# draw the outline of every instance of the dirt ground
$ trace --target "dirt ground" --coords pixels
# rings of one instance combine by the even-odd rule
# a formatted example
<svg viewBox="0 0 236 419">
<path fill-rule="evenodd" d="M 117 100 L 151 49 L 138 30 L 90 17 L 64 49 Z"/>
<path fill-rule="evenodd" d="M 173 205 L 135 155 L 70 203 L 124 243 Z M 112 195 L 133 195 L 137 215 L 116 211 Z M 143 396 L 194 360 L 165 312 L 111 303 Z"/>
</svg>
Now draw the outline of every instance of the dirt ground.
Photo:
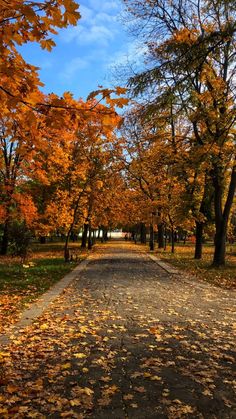
<svg viewBox="0 0 236 419">
<path fill-rule="evenodd" d="M 152 418 L 236 418 L 235 338 L 236 318 L 235 302 L 236 293 L 191 280 L 184 275 L 171 275 L 128 242 L 111 242 L 98 248 L 90 257 L 90 262 L 79 276 L 33 325 L 23 330 L 19 337 L 14 338 L 10 346 L 0 349 L 2 372 L 0 383 L 0 418 L 91 418 L 95 419 Z"/>
</svg>

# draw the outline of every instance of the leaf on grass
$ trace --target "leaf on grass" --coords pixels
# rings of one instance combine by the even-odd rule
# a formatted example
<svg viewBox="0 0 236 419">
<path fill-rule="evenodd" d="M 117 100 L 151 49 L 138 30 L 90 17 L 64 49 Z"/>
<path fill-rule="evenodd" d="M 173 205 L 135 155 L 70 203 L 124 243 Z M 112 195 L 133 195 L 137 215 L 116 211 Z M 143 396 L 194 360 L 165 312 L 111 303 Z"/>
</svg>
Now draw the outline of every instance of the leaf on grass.
<svg viewBox="0 0 236 419">
<path fill-rule="evenodd" d="M 153 376 L 152 376 L 149 378 L 153 381 L 161 381 L 162 379 L 162 377 L 155 375 Z"/>
<path fill-rule="evenodd" d="M 112 395 L 116 392 L 120 390 L 119 389 L 116 385 L 111 385 L 113 386 L 107 386 L 103 391 L 104 394 L 108 395 Z"/>
<path fill-rule="evenodd" d="M 106 377 L 102 376 L 99 380 L 105 382 L 105 383 L 111 381 L 111 377 L 107 376 Z"/>
<path fill-rule="evenodd" d="M 140 386 L 141 387 L 134 387 L 134 390 L 137 392 L 141 393 L 145 393 L 146 391 L 146 389 L 144 387 Z"/>
<path fill-rule="evenodd" d="M 203 395 L 208 396 L 212 396 L 212 392 L 210 390 L 206 389 L 202 392 Z"/>
<path fill-rule="evenodd" d="M 111 402 L 111 401 L 110 397 L 106 396 L 103 397 L 99 399 L 98 398 L 98 402 L 99 406 L 108 406 Z"/>
<path fill-rule="evenodd" d="M 131 394 L 127 394 L 123 396 L 123 399 L 126 400 L 131 400 L 135 397 Z"/>
<path fill-rule="evenodd" d="M 143 373 L 139 372 L 135 372 L 129 377 L 133 378 L 137 378 L 143 375 Z"/>
</svg>

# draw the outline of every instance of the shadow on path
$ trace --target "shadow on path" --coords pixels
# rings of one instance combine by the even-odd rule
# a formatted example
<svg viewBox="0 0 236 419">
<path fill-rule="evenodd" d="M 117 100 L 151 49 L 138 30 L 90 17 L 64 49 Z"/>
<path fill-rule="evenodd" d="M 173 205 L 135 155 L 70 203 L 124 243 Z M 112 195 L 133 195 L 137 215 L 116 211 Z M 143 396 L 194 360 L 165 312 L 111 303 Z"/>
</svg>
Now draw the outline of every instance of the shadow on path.
<svg viewBox="0 0 236 419">
<path fill-rule="evenodd" d="M 195 282 L 185 282 L 183 278 L 169 275 L 129 243 L 112 242 L 101 247 L 93 254 L 87 267 L 74 282 L 33 325 L 24 330 L 1 355 L 1 362 L 4 369 L 1 380 L 0 418 L 92 418 L 96 419 L 123 418 L 236 418 L 235 393 L 235 313 L 233 303 L 236 294 L 206 285 L 202 287 Z"/>
</svg>

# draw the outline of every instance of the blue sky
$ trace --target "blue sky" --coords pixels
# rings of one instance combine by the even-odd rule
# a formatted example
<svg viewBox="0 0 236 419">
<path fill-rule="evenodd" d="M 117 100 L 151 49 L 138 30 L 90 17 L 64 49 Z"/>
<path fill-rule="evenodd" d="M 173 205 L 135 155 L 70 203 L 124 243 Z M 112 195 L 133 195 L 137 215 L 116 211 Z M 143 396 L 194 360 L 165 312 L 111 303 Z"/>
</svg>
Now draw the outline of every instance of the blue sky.
<svg viewBox="0 0 236 419">
<path fill-rule="evenodd" d="M 134 41 L 129 37 L 119 19 L 122 6 L 120 0 L 81 0 L 79 9 L 82 16 L 76 27 L 70 27 L 66 29 L 60 30 L 55 39 L 57 45 L 50 53 L 44 50 L 41 50 L 39 46 L 34 44 L 29 44 L 23 47 L 21 51 L 26 61 L 41 68 L 40 73 L 41 81 L 46 84 L 43 90 L 47 93 L 54 92 L 60 95 L 65 91 L 71 91 L 76 99 L 80 97 L 85 99 L 90 92 L 97 89 L 99 84 L 105 87 L 110 86 L 114 80 L 114 73 L 111 69 L 118 64 L 127 61 L 127 57 L 131 58 L 138 54 L 135 50 Z"/>
</svg>

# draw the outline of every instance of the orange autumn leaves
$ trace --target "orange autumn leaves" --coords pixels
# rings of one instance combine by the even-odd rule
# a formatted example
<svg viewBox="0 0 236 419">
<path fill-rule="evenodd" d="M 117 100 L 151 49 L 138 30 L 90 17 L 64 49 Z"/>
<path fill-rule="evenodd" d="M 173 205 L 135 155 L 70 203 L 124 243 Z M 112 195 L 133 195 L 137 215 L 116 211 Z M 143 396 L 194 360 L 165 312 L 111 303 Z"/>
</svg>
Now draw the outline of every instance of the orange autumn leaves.
<svg viewBox="0 0 236 419">
<path fill-rule="evenodd" d="M 0 23 L 1 38 L 0 45 L 1 56 L 0 61 L 1 74 L 0 93 L 1 104 L 0 109 L 0 183 L 1 191 L 0 212 L 1 222 L 7 236 L 10 223 L 17 221 L 23 222 L 37 233 L 44 235 L 59 227 L 65 234 L 77 223 L 82 222 L 88 215 L 88 206 L 95 201 L 94 194 L 104 189 L 106 173 L 111 176 L 107 169 L 111 164 L 112 151 L 115 140 L 115 131 L 121 120 L 115 110 L 115 106 L 122 107 L 127 103 L 127 99 L 118 96 L 125 94 L 125 89 L 119 87 L 115 89 L 101 89 L 91 93 L 87 101 L 75 100 L 69 91 L 59 97 L 55 94 L 44 95 L 39 89 L 42 85 L 36 67 L 26 63 L 16 47 L 27 42 L 36 42 L 43 48 L 50 50 L 55 44 L 51 37 L 57 33 L 57 29 L 77 24 L 80 17 L 79 5 L 72 0 L 57 0 L 59 1 L 25 2 L 13 1 L 9 3 L 1 2 L 0 7 L 2 19 Z"/>
</svg>

